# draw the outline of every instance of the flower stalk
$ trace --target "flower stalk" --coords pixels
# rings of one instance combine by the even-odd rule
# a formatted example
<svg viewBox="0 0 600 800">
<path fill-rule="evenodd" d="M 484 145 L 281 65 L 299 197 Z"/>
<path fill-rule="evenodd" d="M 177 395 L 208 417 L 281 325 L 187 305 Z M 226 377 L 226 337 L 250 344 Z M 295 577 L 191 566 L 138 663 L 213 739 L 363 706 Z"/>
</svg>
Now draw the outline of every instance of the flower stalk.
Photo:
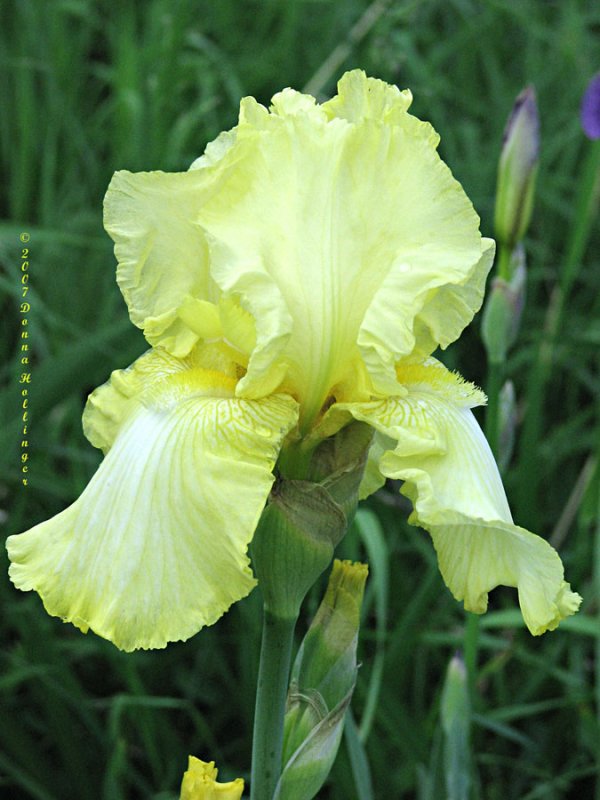
<svg viewBox="0 0 600 800">
<path fill-rule="evenodd" d="M 282 770 L 283 728 L 295 627 L 297 617 L 279 617 L 269 611 L 265 607 L 263 615 L 263 629 L 256 700 L 253 736 L 251 795 L 251 800 L 271 800 Z"/>
<path fill-rule="evenodd" d="M 252 542 L 252 560 L 264 600 L 263 629 L 255 713 L 251 793 L 252 800 L 271 800 L 282 770 L 284 722 L 295 627 L 301 605 L 308 591 L 331 562 L 335 547 L 345 534 L 358 502 L 358 492 L 372 435 L 370 430 L 361 423 L 354 423 L 316 448 L 310 460 L 302 459 L 302 470 L 311 480 L 287 479 L 279 478 L 272 491 Z M 289 469 L 299 469 L 293 457 L 297 451 L 295 447 L 285 461 Z"/>
</svg>

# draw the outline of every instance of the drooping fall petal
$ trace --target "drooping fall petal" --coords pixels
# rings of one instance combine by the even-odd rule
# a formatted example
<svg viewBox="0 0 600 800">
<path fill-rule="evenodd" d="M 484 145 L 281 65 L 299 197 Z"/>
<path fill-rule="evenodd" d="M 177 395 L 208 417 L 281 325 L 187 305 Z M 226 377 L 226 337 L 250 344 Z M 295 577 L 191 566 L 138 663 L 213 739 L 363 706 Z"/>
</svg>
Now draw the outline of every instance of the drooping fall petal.
<svg viewBox="0 0 600 800">
<path fill-rule="evenodd" d="M 378 467 L 384 476 L 405 481 L 401 490 L 412 502 L 414 509 L 409 521 L 428 530 L 434 542 L 442 575 L 456 599 L 464 601 L 465 609 L 478 613 L 486 611 L 489 591 L 499 585 L 517 587 L 524 620 L 534 636 L 554 629 L 562 619 L 578 610 L 580 599 L 565 582 L 561 559 L 547 541 L 514 524 L 493 456 L 470 408 L 484 400 L 480 391 L 431 359 L 424 363 L 400 365 L 397 376 L 406 389 L 405 396 L 364 404 L 347 404 L 330 410 L 331 417 L 345 413 L 370 424 L 398 444 L 381 456 Z"/>
<path fill-rule="evenodd" d="M 234 398 L 235 381 L 219 373 L 182 363 L 155 350 L 139 360 L 131 370 L 115 374 L 111 383 L 96 392 L 87 413 L 87 431 L 109 452 L 81 496 L 66 511 L 20 535 L 9 537 L 7 545 L 11 561 L 10 575 L 17 588 L 39 592 L 48 612 L 74 624 L 84 631 L 90 628 L 124 650 L 164 647 L 169 641 L 185 640 L 205 625 L 213 624 L 231 605 L 249 592 L 255 584 L 246 552 L 274 479 L 272 473 L 282 438 L 297 420 L 296 402 L 280 394 L 257 402 Z"/>
</svg>

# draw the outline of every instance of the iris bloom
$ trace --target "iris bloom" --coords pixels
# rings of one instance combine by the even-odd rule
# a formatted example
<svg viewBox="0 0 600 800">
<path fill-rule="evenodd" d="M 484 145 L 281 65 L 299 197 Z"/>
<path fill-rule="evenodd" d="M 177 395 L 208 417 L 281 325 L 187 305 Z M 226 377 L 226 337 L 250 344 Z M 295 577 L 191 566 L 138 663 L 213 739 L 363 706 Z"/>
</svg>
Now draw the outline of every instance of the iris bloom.
<svg viewBox="0 0 600 800">
<path fill-rule="evenodd" d="M 443 577 L 452 592 L 471 612 L 485 612 L 489 591 L 499 584 L 517 587 L 524 620 L 533 634 L 542 633 L 576 610 L 580 599 L 564 581 L 561 560 L 546 541 L 514 525 L 495 462 L 470 408 L 486 402 L 483 393 L 435 360 L 431 353 L 455 341 L 481 305 L 486 276 L 493 260 L 494 242 L 480 236 L 478 215 L 436 150 L 439 138 L 431 126 L 408 113 L 412 94 L 353 70 L 340 79 L 338 96 L 319 106 L 312 97 L 287 89 L 274 96 L 269 111 L 252 98 L 242 99 L 237 127 L 220 135 L 184 174 L 116 172 L 105 198 L 105 226 L 116 243 L 117 278 L 133 322 L 142 329 L 152 349 L 91 394 L 83 416 L 84 432 L 107 455 L 78 501 L 57 516 L 8 541 L 12 579 L 19 589 L 39 591 L 48 612 L 112 640 L 120 649 L 155 648 L 187 638 L 214 621 L 255 586 L 247 550 L 272 485 L 279 454 L 290 472 L 320 441 L 354 420 L 367 422 L 375 432 L 363 488 L 366 496 L 388 477 L 400 480 L 415 509 L 410 519 L 431 533 Z"/>
<path fill-rule="evenodd" d="M 188 769 L 184 774 L 181 787 L 180 800 L 241 800 L 245 782 L 239 778 L 227 783 L 217 783 L 217 777 L 218 771 L 215 767 L 214 762 L 204 762 L 190 755 L 188 761 Z"/>
</svg>

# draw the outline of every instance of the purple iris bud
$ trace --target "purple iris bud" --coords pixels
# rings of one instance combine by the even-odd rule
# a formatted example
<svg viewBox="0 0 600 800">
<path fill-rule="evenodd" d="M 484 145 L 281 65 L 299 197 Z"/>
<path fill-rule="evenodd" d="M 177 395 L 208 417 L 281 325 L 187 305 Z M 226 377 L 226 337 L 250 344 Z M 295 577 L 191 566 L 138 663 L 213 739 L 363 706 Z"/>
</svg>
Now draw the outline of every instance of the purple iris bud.
<svg viewBox="0 0 600 800">
<path fill-rule="evenodd" d="M 581 109 L 581 123 L 584 131 L 588 138 L 593 139 L 600 139 L 600 72 L 591 79 L 582 100 Z"/>
</svg>

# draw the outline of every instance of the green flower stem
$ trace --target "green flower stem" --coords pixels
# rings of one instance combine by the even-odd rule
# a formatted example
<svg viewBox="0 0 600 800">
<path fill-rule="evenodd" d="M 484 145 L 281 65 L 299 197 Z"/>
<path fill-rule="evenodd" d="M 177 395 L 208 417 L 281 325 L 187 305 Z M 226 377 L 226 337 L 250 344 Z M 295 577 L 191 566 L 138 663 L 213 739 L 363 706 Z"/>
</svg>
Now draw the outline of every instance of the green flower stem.
<svg viewBox="0 0 600 800">
<path fill-rule="evenodd" d="M 498 276 L 507 282 L 509 282 L 512 276 L 511 273 L 511 261 L 512 249 L 505 245 L 499 244 L 498 258 L 496 268 L 496 272 Z"/>
<path fill-rule="evenodd" d="M 480 616 L 470 612 L 466 612 L 466 622 L 463 639 L 464 661 L 467 674 L 467 680 L 468 692 L 471 702 L 471 707 L 474 707 L 474 703 L 476 690 L 477 665 L 479 641 L 480 623 Z"/>
<path fill-rule="evenodd" d="M 291 443 L 281 452 L 278 463 L 278 469 L 281 476 L 285 478 L 300 480 L 305 479 L 310 468 L 310 464 L 314 453 L 314 447 L 308 448 L 301 443 Z"/>
<path fill-rule="evenodd" d="M 486 389 L 488 398 L 485 421 L 485 431 L 487 440 L 496 459 L 498 458 L 499 436 L 499 426 L 500 422 L 499 418 L 500 396 L 504 378 L 504 364 L 497 364 L 489 362 L 488 367 L 488 372 Z"/>
<path fill-rule="evenodd" d="M 274 615 L 265 606 L 263 620 L 263 629 L 255 712 L 253 740 L 251 783 L 251 800 L 271 800 L 282 770 L 283 726 L 290 671 L 294 631 L 297 618 L 282 618 Z"/>
</svg>

